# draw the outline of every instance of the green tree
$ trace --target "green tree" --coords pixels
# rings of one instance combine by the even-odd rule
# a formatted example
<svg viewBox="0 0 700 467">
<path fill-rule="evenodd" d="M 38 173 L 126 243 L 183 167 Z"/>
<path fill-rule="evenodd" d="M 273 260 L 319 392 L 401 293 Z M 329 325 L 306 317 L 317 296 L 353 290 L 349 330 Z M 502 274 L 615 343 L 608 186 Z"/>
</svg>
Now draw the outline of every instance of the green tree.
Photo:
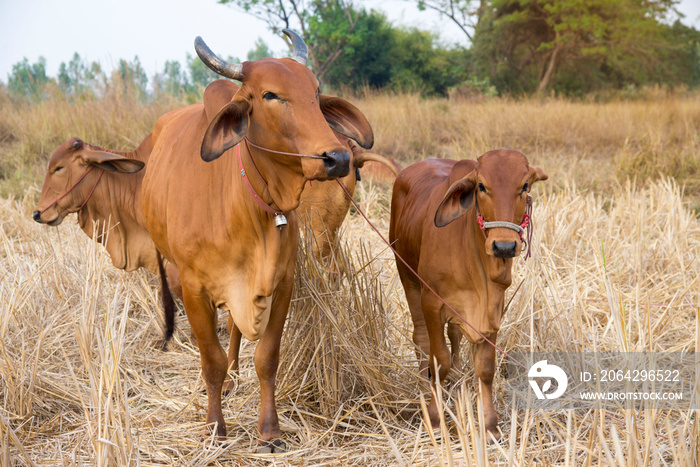
<svg viewBox="0 0 700 467">
<path fill-rule="evenodd" d="M 120 90 L 126 94 L 133 94 L 139 101 L 145 101 L 148 97 L 147 88 L 148 82 L 148 78 L 143 68 L 140 63 L 138 56 L 135 56 L 133 61 L 129 62 L 120 58 L 118 67 L 113 71 L 111 80 Z"/>
<path fill-rule="evenodd" d="M 190 88 L 186 71 L 183 68 L 180 62 L 176 61 L 166 61 L 164 67 L 163 72 L 158 74 L 154 78 L 154 90 L 156 94 L 163 92 L 173 95 L 189 92 Z"/>
<path fill-rule="evenodd" d="M 467 79 L 467 72 L 466 59 L 468 55 L 464 49 L 448 49 L 438 43 L 436 35 L 416 28 L 397 28 L 394 32 L 395 38 L 391 53 L 392 70 L 391 87 L 400 90 L 418 90 L 424 94 L 437 95 L 446 95 L 449 88 Z"/>
<path fill-rule="evenodd" d="M 268 47 L 266 43 L 261 39 L 263 38 L 258 38 L 255 43 L 254 49 L 250 50 L 247 55 L 247 60 L 252 61 L 268 57 L 272 57 L 273 55 L 272 51 Z"/>
<path fill-rule="evenodd" d="M 96 95 L 102 92 L 106 78 L 99 63 L 95 62 L 89 64 L 78 55 L 77 51 L 71 60 L 67 65 L 64 61 L 60 65 L 57 79 L 59 90 L 68 96 L 74 98 L 89 94 Z"/>
<path fill-rule="evenodd" d="M 13 65 L 12 71 L 8 77 L 8 90 L 11 96 L 20 99 L 29 99 L 39 101 L 45 96 L 47 85 L 53 81 L 46 74 L 46 61 L 44 57 L 40 57 L 36 63 L 30 65 L 26 57 L 22 61 Z"/>
<path fill-rule="evenodd" d="M 209 69 L 201 60 L 198 56 L 187 53 L 187 66 L 189 73 L 190 81 L 191 85 L 203 89 L 212 81 L 222 77 Z"/>
<path fill-rule="evenodd" d="M 606 81 L 644 84 L 661 64 L 659 60 L 660 51 L 669 46 L 663 35 L 665 21 L 674 10 L 677 0 L 491 0 L 484 9 L 474 35 L 474 51 L 478 65 L 501 88 L 542 92 L 550 88 L 567 87 L 573 84 L 556 78 L 566 77 L 580 80 L 579 87 L 593 82 L 598 85 Z"/>
<path fill-rule="evenodd" d="M 324 75 L 342 54 L 348 38 L 354 29 L 357 19 L 354 15 L 355 11 L 352 6 L 352 0 L 218 0 L 222 4 L 229 4 L 264 21 L 272 32 L 280 35 L 291 48 L 291 44 L 286 36 L 281 33 L 282 29 L 287 28 L 293 29 L 299 33 L 306 43 L 308 48 L 310 66 L 320 81 L 324 81 Z M 343 29 L 337 30 L 331 43 L 318 43 L 313 40 L 309 28 L 310 22 L 317 18 L 328 14 L 333 17 L 337 17 L 337 11 L 342 11 L 348 21 L 335 24 Z M 332 47 L 330 51 L 318 51 L 319 46 L 325 49 Z"/>
<path fill-rule="evenodd" d="M 358 10 L 339 3 L 327 3 L 325 8 L 319 10 L 317 15 L 310 19 L 308 27 L 309 40 L 313 45 L 319 62 L 323 64 L 316 73 L 320 80 L 333 86 L 345 85 L 357 87 L 367 84 L 376 87 L 381 87 L 389 81 L 391 67 L 389 50 L 393 41 L 392 27 L 381 13 Z"/>
</svg>

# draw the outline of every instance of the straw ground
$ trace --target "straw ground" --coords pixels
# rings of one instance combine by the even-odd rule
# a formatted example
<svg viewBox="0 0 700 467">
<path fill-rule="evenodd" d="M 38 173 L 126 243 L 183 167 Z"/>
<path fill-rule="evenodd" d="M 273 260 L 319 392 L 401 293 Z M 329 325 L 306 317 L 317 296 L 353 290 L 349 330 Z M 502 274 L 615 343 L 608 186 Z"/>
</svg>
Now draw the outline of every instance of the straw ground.
<svg viewBox="0 0 700 467">
<path fill-rule="evenodd" d="M 37 197 L 30 173 L 42 174 L 28 157 L 21 163 L 29 180 L 11 178 L 7 191 L 24 194 L 0 202 L 0 465 L 433 465 L 698 465 L 700 438 L 697 412 L 656 406 L 644 411 L 598 411 L 515 411 L 501 371 L 495 380 L 496 406 L 504 435 L 503 444 L 488 445 L 479 418 L 478 387 L 470 365 L 470 346 L 464 346 L 462 368 L 454 372 L 441 396 L 446 413 L 442 435 L 426 432 L 421 407 L 429 386 L 418 378 L 409 315 L 391 254 L 353 209 L 345 224 L 336 260 L 340 274 L 328 275 L 302 245 L 291 312 L 283 338 L 277 397 L 281 426 L 291 452 L 281 455 L 254 455 L 259 388 L 252 363 L 253 343 L 244 343 L 237 389 L 225 399 L 224 411 L 229 435 L 223 443 L 210 438 L 204 427 L 206 404 L 197 348 L 189 341 L 189 327 L 183 313 L 177 315 L 178 329 L 167 353 L 157 348 L 161 333 L 156 277 L 144 272 L 127 273 L 114 269 L 102 247 L 87 239 L 69 219 L 56 229 L 38 225 L 29 218 Z M 534 191 L 534 258 L 515 261 L 514 284 L 506 298 L 512 299 L 497 343 L 507 351 L 697 351 L 700 346 L 698 311 L 700 304 L 700 222 L 688 208 L 695 200 L 672 179 L 657 176 L 636 184 L 620 182 L 625 152 L 636 155 L 655 134 L 659 154 L 684 161 L 686 169 L 675 176 L 691 188 L 700 122 L 697 97 L 647 103 L 664 116 L 665 133 L 652 124 L 651 112 L 642 103 L 497 102 L 475 105 L 419 100 L 409 96 L 370 96 L 356 101 L 374 124 L 379 150 L 407 162 L 429 155 L 469 157 L 496 146 L 518 147 L 553 177 Z M 388 228 L 390 185 L 363 181 L 355 197 L 381 231 Z M 25 146 L 32 132 L 19 126 L 23 109 L 15 109 L 17 118 L 3 127 Z M 425 124 L 408 133 L 402 125 L 416 124 L 410 109 L 421 113 Z M 120 115 L 117 111 L 112 131 L 118 131 Z M 95 138 L 118 138 L 96 133 Z"/>
<path fill-rule="evenodd" d="M 391 255 L 356 214 L 349 219 L 336 257 L 340 276 L 330 276 L 303 248 L 300 254 L 295 297 L 284 337 L 278 384 L 280 423 L 292 451 L 272 457 L 253 454 L 259 389 L 252 364 L 253 344 L 245 343 L 237 389 L 224 402 L 229 435 L 223 444 L 206 435 L 203 425 L 206 403 L 197 350 L 188 340 L 189 330 L 183 315 L 178 316 L 179 329 L 169 351 L 161 352 L 156 345 L 161 334 L 155 278 L 147 273 L 125 273 L 112 268 L 105 252 L 69 222 L 55 229 L 35 224 L 29 217 L 30 204 L 6 200 L 0 206 L 2 255 L 0 317 L 0 375 L 3 385 L 0 414 L 0 465 L 269 465 L 535 465 L 697 465 L 699 432 L 695 412 L 674 410 L 619 411 L 614 422 L 595 411 L 513 411 L 500 375 L 496 381 L 497 406 L 506 440 L 500 445 L 487 445 L 479 418 L 478 388 L 465 351 L 465 366 L 455 374 L 444 393 L 445 425 L 441 438 L 425 432 L 420 407 L 428 386 L 416 376 L 416 358 L 410 339 L 410 321 Z M 568 189 L 535 193 L 535 254 L 529 262 L 515 261 L 515 283 L 522 283 L 509 308 L 499 340 L 505 351 L 527 350 L 694 351 L 698 345 L 700 223 L 682 206 L 680 190 L 673 181 L 661 181 L 643 189 L 622 185 L 605 198 Z M 369 183 L 358 191 L 361 206 L 380 227 L 386 230 L 388 187 Z"/>
</svg>

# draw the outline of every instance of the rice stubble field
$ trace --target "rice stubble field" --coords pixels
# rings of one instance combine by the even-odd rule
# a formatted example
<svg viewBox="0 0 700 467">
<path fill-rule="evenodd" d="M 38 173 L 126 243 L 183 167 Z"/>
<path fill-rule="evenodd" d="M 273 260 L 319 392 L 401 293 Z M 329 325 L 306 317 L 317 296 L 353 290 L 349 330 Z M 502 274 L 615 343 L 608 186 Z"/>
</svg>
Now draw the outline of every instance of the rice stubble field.
<svg viewBox="0 0 700 467">
<path fill-rule="evenodd" d="M 192 344 L 184 312 L 178 313 L 175 338 L 165 353 L 157 345 L 162 334 L 157 278 L 146 271 L 127 273 L 113 268 L 104 249 L 86 237 L 70 219 L 54 229 L 31 220 L 47 155 L 72 134 L 113 149 L 127 149 L 147 133 L 148 110 L 132 104 L 132 127 L 121 127 L 119 111 L 104 103 L 72 106 L 81 118 L 73 128 L 36 108 L 7 107 L 0 120 L 0 129 L 13 136 L 2 139 L 5 197 L 0 203 L 0 465 L 573 465 L 697 465 L 700 454 L 697 410 L 561 411 L 515 410 L 499 370 L 494 385 L 503 442 L 488 445 L 480 420 L 479 389 L 470 364 L 470 346 L 463 346 L 462 367 L 453 372 L 440 395 L 446 416 L 442 434 L 426 431 L 421 407 L 429 393 L 428 383 L 418 377 L 409 314 L 391 253 L 353 209 L 345 223 L 336 257 L 339 274 L 329 274 L 303 243 L 299 256 L 295 293 L 284 337 L 276 388 L 281 427 L 291 451 L 277 455 L 255 455 L 259 387 L 252 363 L 253 343 L 244 343 L 237 387 L 223 402 L 229 436 L 221 443 L 205 431 L 206 401 L 197 348 Z M 510 301 L 497 344 L 506 351 L 625 351 L 696 352 L 700 344 L 700 222 L 696 215 L 700 112 L 698 96 L 653 98 L 646 102 L 491 101 L 476 104 L 424 99 L 409 95 L 365 95 L 354 99 L 375 127 L 377 150 L 406 164 L 430 156 L 465 158 L 502 146 L 520 150 L 551 176 L 535 188 L 533 258 L 514 260 L 514 281 L 505 298 Z M 388 231 L 390 183 L 365 179 L 358 187 L 355 199 L 381 231 Z M 91 119 L 111 110 L 114 126 L 91 130 Z M 32 116 L 46 125 L 29 132 L 20 122 Z M 58 103 L 47 102 L 58 114 L 71 114 Z M 32 160 L 26 148 L 38 151 Z"/>
</svg>

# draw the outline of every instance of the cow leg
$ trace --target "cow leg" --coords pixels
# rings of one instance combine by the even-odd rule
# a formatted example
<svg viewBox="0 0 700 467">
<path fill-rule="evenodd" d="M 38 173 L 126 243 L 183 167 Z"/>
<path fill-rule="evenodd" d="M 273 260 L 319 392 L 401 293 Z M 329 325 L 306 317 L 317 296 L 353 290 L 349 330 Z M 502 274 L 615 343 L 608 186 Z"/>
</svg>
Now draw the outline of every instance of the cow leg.
<svg viewBox="0 0 700 467">
<path fill-rule="evenodd" d="M 279 361 L 280 342 L 290 302 L 293 285 L 293 279 L 282 281 L 273 295 L 269 322 L 256 347 L 254 362 L 261 389 L 261 405 L 258 426 L 261 442 L 258 452 L 267 453 L 283 452 L 287 449 L 285 443 L 279 439 L 281 435 L 280 431 L 275 399 L 275 382 Z"/>
<path fill-rule="evenodd" d="M 452 367 L 455 367 L 458 371 L 461 367 L 460 352 L 460 347 L 462 334 L 459 325 L 453 323 L 449 323 L 447 327 L 447 332 L 450 343 L 451 354 L 452 360 Z"/>
<path fill-rule="evenodd" d="M 493 403 L 493 380 L 495 372 L 495 348 L 488 342 L 484 341 L 476 345 L 475 362 L 474 360 L 475 372 L 481 383 L 482 405 L 484 409 L 484 418 L 486 426 L 486 430 L 492 434 L 496 439 L 500 439 L 500 434 L 497 427 L 498 423 L 497 416 Z M 486 334 L 486 336 L 491 342 L 495 342 L 498 333 Z"/>
<path fill-rule="evenodd" d="M 428 362 L 426 357 L 430 352 L 430 344 L 426 322 L 421 305 L 421 292 L 419 286 L 415 286 L 411 283 L 405 282 L 404 288 L 408 305 L 410 310 L 414 328 L 413 331 L 413 341 L 416 347 L 415 350 L 417 359 L 419 363 L 419 374 L 428 380 Z"/>
<path fill-rule="evenodd" d="M 227 328 L 229 332 L 230 338 L 228 353 L 228 372 L 223 387 L 223 393 L 227 394 L 235 388 L 235 383 L 231 375 L 233 372 L 237 377 L 239 373 L 239 353 L 242 334 L 238 328 L 234 324 L 231 314 L 229 312 L 227 323 Z"/>
<path fill-rule="evenodd" d="M 182 290 L 182 286 L 178 269 L 173 263 L 167 262 L 165 267 L 166 275 L 168 279 L 169 285 L 171 291 L 178 299 L 183 300 Z"/>
<path fill-rule="evenodd" d="M 201 365 L 208 398 L 207 424 L 212 430 L 216 425 L 216 433 L 221 438 L 226 437 L 226 428 L 223 416 L 221 404 L 222 385 L 227 372 L 226 356 L 220 344 L 216 331 L 216 308 L 204 297 L 191 291 L 183 283 L 183 300 L 186 312 L 200 350 Z"/>
<path fill-rule="evenodd" d="M 446 344 L 444 328 L 445 326 L 442 315 L 442 303 L 431 292 L 426 290 L 422 295 L 421 305 L 424 313 L 429 339 L 429 346 L 430 350 L 429 357 L 430 370 L 432 375 L 431 382 L 436 393 L 438 389 L 437 384 L 443 384 L 451 365 L 451 356 Z M 436 398 L 433 397 L 428 407 L 428 411 L 432 428 L 439 428 L 440 424 L 440 418 L 438 410 Z"/>
</svg>

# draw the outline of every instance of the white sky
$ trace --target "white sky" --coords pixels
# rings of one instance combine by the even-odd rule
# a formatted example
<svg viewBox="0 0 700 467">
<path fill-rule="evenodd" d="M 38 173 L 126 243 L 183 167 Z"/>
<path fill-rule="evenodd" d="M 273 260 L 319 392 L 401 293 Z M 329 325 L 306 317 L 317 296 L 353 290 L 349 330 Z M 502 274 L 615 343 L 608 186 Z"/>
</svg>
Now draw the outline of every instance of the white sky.
<svg viewBox="0 0 700 467">
<path fill-rule="evenodd" d="M 220 5 L 213 0 L 0 0 L 0 80 L 5 83 L 13 65 L 25 57 L 34 64 L 41 55 L 47 59 L 47 75 L 56 76 L 60 62 L 69 62 L 76 51 L 83 59 L 100 62 L 105 70 L 110 71 L 120 58 L 132 61 L 137 54 L 149 77 L 162 70 L 166 60 L 177 60 L 183 63 L 187 52 L 194 54 L 193 41 L 200 34 L 215 52 L 224 56 L 232 55 L 244 59 L 258 37 L 262 38 L 274 53 L 285 49 L 283 40 L 268 32 L 263 22 L 231 7 Z M 448 21 L 431 12 L 418 12 L 415 0 L 361 0 L 363 6 L 385 12 L 394 24 L 414 26 L 439 33 L 443 42 L 467 44 L 464 35 Z M 686 16 L 685 23 L 700 29 L 700 0 L 683 0 L 679 8 Z"/>
</svg>

